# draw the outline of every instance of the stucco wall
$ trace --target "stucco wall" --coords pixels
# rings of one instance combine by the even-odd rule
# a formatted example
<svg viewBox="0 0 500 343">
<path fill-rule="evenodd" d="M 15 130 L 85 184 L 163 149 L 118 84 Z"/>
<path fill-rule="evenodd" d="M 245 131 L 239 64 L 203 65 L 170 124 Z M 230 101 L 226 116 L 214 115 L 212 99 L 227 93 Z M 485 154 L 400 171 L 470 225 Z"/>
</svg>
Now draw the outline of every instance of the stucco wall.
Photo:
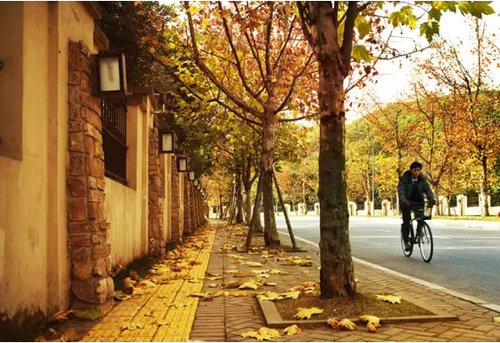
<svg viewBox="0 0 500 343">
<path fill-rule="evenodd" d="M 128 186 L 106 177 L 106 208 L 110 225 L 109 238 L 111 246 L 111 264 L 127 263 L 147 253 L 148 249 L 147 202 L 148 180 L 146 159 L 148 152 L 147 135 L 148 119 L 146 113 L 147 109 L 137 105 L 128 106 L 127 121 L 127 176 Z"/>
<path fill-rule="evenodd" d="M 68 40 L 83 40 L 88 46 L 93 47 L 94 21 L 80 2 L 5 2 L 0 4 L 0 36 L 13 38 L 1 40 L 0 59 L 4 58 L 4 48 L 14 54 L 23 53 L 14 61 L 4 61 L 4 68 L 0 73 L 0 91 L 7 87 L 14 93 L 0 92 L 2 108 L 0 112 L 2 127 L 20 128 L 21 149 L 19 158 L 0 153 L 0 247 L 0 313 L 6 313 L 8 318 L 21 311 L 25 317 L 31 315 L 36 311 L 51 312 L 68 307 L 69 273 L 67 247 L 66 175 L 67 171 L 68 61 Z"/>
</svg>

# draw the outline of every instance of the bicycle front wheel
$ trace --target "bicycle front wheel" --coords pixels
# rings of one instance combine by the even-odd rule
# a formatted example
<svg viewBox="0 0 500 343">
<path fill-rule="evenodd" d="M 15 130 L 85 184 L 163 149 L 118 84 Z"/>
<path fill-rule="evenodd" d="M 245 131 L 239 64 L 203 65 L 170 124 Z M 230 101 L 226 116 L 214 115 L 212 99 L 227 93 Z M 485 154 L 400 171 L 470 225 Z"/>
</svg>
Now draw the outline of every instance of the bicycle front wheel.
<svg viewBox="0 0 500 343">
<path fill-rule="evenodd" d="M 419 225 L 420 225 L 420 233 L 418 239 L 419 246 L 421 255 L 424 261 L 428 263 L 430 262 L 433 256 L 433 239 L 431 230 L 428 224 L 422 221 Z"/>
</svg>

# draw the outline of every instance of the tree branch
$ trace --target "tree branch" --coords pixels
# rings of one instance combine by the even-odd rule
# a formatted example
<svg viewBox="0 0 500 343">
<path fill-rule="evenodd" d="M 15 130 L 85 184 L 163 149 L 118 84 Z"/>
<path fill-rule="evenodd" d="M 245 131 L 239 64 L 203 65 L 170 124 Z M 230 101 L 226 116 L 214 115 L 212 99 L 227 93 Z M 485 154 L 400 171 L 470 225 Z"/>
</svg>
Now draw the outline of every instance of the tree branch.
<svg viewBox="0 0 500 343">
<path fill-rule="evenodd" d="M 318 116 L 321 113 L 314 113 L 314 114 L 303 116 L 295 118 L 285 119 L 278 119 L 278 122 L 292 122 L 301 120 Z"/>
<path fill-rule="evenodd" d="M 194 27 L 192 16 L 189 10 L 189 1 L 185 1 L 184 5 L 188 19 L 189 28 L 191 37 L 191 42 L 195 61 L 198 66 L 211 81 L 232 101 L 239 107 L 246 112 L 250 113 L 256 117 L 261 117 L 261 113 L 253 108 L 247 105 L 243 100 L 232 93 L 221 83 L 204 63 L 200 57 L 197 45 Z"/>
</svg>

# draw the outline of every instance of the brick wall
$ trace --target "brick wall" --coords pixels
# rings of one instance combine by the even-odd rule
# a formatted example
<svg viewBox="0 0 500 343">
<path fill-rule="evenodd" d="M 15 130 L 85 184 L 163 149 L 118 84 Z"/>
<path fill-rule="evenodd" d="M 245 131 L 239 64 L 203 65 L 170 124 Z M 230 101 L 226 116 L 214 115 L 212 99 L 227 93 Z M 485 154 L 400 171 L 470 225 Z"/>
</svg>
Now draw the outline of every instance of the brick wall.
<svg viewBox="0 0 500 343">
<path fill-rule="evenodd" d="M 149 225 L 149 254 L 152 256 L 160 256 L 164 250 L 165 244 L 163 232 L 163 204 L 165 192 L 163 184 L 164 184 L 163 176 L 164 172 L 160 162 L 158 150 L 158 132 L 157 128 L 152 128 L 150 132 L 149 141 Z"/>
<path fill-rule="evenodd" d="M 100 99 L 96 99 L 91 96 L 89 49 L 81 42 L 70 42 L 69 49 L 69 119 L 68 123 L 69 137 L 68 206 L 68 245 L 71 262 L 71 287 L 72 295 L 71 308 L 100 308 L 104 310 L 109 309 L 113 301 L 114 287 L 113 281 L 109 275 L 111 246 L 108 242 L 108 231 L 109 227 L 104 209 L 105 196 L 104 191 L 104 153 L 102 147 L 102 127 L 100 105 Z"/>
</svg>

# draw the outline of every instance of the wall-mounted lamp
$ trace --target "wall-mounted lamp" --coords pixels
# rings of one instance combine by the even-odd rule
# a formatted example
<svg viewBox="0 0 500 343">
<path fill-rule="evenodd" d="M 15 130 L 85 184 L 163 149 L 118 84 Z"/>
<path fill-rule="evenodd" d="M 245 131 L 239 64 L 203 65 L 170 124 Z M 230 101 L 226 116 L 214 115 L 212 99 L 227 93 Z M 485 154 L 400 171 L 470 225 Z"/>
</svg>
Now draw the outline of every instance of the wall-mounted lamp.
<svg viewBox="0 0 500 343">
<path fill-rule="evenodd" d="M 99 98 L 120 97 L 125 97 L 127 90 L 125 56 L 122 54 L 96 54 L 91 55 L 92 77 L 92 95 Z"/>
<path fill-rule="evenodd" d="M 171 154 L 175 152 L 176 136 L 174 132 L 172 131 L 163 130 L 159 130 L 159 153 Z"/>
<path fill-rule="evenodd" d="M 199 184 L 198 179 L 195 179 L 194 182 L 194 186 L 198 187 L 196 188 L 199 189 L 198 186 Z"/>
<path fill-rule="evenodd" d="M 190 181 L 194 181 L 195 179 L 195 172 L 193 171 L 189 171 L 188 176 L 188 180 Z"/>
<path fill-rule="evenodd" d="M 177 162 L 177 171 L 180 172 L 187 172 L 187 157 L 184 157 L 178 156 L 176 160 Z"/>
</svg>

